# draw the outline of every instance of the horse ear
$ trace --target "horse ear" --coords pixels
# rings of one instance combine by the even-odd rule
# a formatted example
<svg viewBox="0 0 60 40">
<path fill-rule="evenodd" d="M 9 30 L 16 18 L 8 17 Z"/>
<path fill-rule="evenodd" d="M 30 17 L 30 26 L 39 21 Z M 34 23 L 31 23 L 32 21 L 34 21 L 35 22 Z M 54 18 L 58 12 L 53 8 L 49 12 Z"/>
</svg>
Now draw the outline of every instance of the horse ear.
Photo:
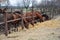
<svg viewBox="0 0 60 40">
<path fill-rule="evenodd" d="M 8 8 L 4 8 L 3 11 L 6 11 L 7 9 Z"/>
<path fill-rule="evenodd" d="M 0 14 L 2 11 L 2 9 L 0 9 Z"/>
</svg>

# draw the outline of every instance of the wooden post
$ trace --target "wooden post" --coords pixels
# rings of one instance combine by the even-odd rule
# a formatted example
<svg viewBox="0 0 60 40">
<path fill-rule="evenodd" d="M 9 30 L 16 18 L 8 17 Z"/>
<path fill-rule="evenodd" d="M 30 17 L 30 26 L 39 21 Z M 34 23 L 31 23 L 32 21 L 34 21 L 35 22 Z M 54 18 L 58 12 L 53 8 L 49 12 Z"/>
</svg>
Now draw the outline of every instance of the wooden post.
<svg viewBox="0 0 60 40">
<path fill-rule="evenodd" d="M 5 25 L 5 34 L 7 37 L 8 33 L 8 28 L 7 24 L 8 26 L 7 21 L 7 13 L 4 13 L 4 17 Z"/>
<path fill-rule="evenodd" d="M 33 13 L 34 9 L 33 11 L 33 5 L 32 8 L 32 15 L 33 23 L 34 25 L 34 15 Z"/>
<path fill-rule="evenodd" d="M 24 27 L 23 16 L 23 10 L 21 10 L 22 14 L 21 20 L 22 30 Z"/>
<path fill-rule="evenodd" d="M 11 9 L 11 14 L 12 12 L 12 7 Z"/>
</svg>

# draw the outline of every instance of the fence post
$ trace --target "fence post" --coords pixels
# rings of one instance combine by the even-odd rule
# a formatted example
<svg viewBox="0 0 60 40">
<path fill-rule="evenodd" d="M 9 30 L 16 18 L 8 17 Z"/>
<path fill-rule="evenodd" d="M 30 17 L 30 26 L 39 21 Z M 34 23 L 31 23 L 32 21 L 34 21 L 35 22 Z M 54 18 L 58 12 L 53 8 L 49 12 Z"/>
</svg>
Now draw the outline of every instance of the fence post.
<svg viewBox="0 0 60 40">
<path fill-rule="evenodd" d="M 8 26 L 7 21 L 7 13 L 4 13 L 4 17 L 5 27 L 5 35 L 8 36 L 8 27 L 7 24 Z"/>
<path fill-rule="evenodd" d="M 23 16 L 23 10 L 21 10 L 22 15 L 21 20 L 22 30 L 24 27 Z"/>
<path fill-rule="evenodd" d="M 33 13 L 34 9 L 33 11 L 33 5 L 32 8 L 32 15 L 33 23 L 34 25 L 34 15 Z"/>
</svg>

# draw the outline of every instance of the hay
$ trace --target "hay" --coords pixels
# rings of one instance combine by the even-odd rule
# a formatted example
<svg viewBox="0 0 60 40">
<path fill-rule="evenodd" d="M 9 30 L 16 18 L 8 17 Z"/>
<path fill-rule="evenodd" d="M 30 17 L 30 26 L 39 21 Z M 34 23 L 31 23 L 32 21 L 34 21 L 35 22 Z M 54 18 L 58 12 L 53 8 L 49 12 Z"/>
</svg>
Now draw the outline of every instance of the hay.
<svg viewBox="0 0 60 40">
<path fill-rule="evenodd" d="M 46 27 L 56 27 L 60 26 L 59 23 L 60 25 L 60 21 L 54 20 L 49 20 L 51 21 L 47 21 L 39 24 L 40 27 L 43 27 L 41 26 Z"/>
<path fill-rule="evenodd" d="M 56 18 L 58 19 L 54 19 L 43 22 L 39 23 L 41 22 L 37 22 L 36 25 L 35 23 L 33 27 L 30 23 L 29 25 L 29 29 L 32 28 L 32 29 L 42 27 L 46 27 L 55 28 L 53 27 L 57 28 L 55 27 L 60 27 L 60 18 Z M 22 27 L 18 28 L 20 31 L 21 28 Z"/>
<path fill-rule="evenodd" d="M 34 27 L 48 27 L 52 28 L 56 27 L 60 27 L 60 21 L 59 20 L 55 20 L 53 19 L 48 21 L 47 21 L 40 23 L 41 22 L 36 23 Z M 29 25 L 30 28 L 33 28 L 31 27 L 33 26 Z"/>
</svg>

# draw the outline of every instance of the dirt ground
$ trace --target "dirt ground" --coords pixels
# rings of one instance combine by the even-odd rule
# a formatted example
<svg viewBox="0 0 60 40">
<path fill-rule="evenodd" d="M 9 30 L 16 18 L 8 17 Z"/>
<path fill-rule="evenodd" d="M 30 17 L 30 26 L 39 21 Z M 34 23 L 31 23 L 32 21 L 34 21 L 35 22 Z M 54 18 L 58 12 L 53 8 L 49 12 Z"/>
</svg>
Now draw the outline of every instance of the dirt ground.
<svg viewBox="0 0 60 40">
<path fill-rule="evenodd" d="M 10 34 L 6 37 L 6 36 L 2 34 L 1 36 L 0 34 L 0 40 L 60 40 L 60 17 L 57 17 L 57 18 L 47 21 L 40 23 L 38 21 L 37 25 L 36 23 L 34 27 L 31 26 L 33 25 L 29 25 L 30 28 L 27 30 L 28 29 L 20 30 L 18 32 L 14 32 Z M 19 27 L 19 29 L 20 29 L 20 28 Z"/>
</svg>

